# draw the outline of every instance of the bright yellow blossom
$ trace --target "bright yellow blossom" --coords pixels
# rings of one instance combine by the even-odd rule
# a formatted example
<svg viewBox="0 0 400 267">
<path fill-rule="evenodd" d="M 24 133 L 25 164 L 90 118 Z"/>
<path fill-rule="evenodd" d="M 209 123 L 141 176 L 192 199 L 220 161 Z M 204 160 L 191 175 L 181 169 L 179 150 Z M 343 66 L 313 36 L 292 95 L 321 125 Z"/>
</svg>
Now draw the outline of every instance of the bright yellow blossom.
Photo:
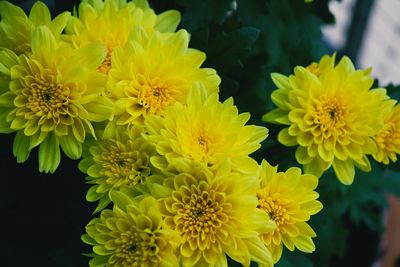
<svg viewBox="0 0 400 267">
<path fill-rule="evenodd" d="M 10 77 L 9 90 L 0 96 L 0 117 L 6 119 L 0 125 L 0 132 L 5 133 L 12 131 L 17 131 L 14 141 L 14 154 L 19 162 L 24 162 L 33 148 L 39 145 L 39 171 L 54 172 L 60 161 L 60 146 L 68 157 L 76 159 L 81 156 L 83 142 L 87 132 L 94 134 L 92 122 L 103 121 L 110 118 L 112 110 L 106 98 L 101 96 L 106 82 L 106 76 L 95 71 L 105 57 L 105 47 L 99 44 L 92 44 L 75 51 L 69 46 L 58 41 L 48 27 L 40 26 L 34 31 L 32 39 L 32 54 L 17 56 L 10 50 L 0 51 L 0 61 L 3 65 L 2 72 Z"/>
<path fill-rule="evenodd" d="M 205 53 L 188 48 L 189 34 L 183 30 L 173 34 L 164 35 L 157 32 L 153 34 L 148 34 L 141 28 L 135 28 L 132 40 L 123 48 L 116 48 L 112 57 L 113 65 L 109 75 L 109 97 L 116 102 L 116 124 L 142 124 L 146 114 L 162 114 L 165 108 L 177 102 L 184 103 L 189 90 L 196 83 L 202 83 L 210 93 L 217 92 L 220 79 L 214 69 L 200 68 L 205 59 Z"/>
<path fill-rule="evenodd" d="M 9 49 L 18 55 L 23 54 L 29 54 L 31 51 L 32 36 L 35 29 L 42 25 L 47 25 L 54 36 L 59 37 L 70 17 L 70 12 L 64 12 L 62 13 L 52 20 L 50 12 L 47 6 L 43 3 L 39 1 L 34 4 L 28 17 L 21 8 L 6 1 L 0 1 L 0 15 L 1 19 L 0 24 L 0 47 Z"/>
<path fill-rule="evenodd" d="M 86 198 L 89 201 L 99 201 L 98 205 L 95 212 L 99 211 L 106 207 L 110 202 L 109 195 L 110 190 L 117 190 L 123 186 L 134 187 L 139 184 L 145 184 L 147 177 L 151 175 L 150 164 L 150 157 L 155 154 L 155 149 L 153 145 L 144 140 L 141 136 L 143 129 L 140 127 L 128 127 L 118 126 L 113 134 L 107 136 L 106 133 L 98 134 L 98 140 L 86 141 L 84 145 L 83 158 L 79 164 L 79 169 L 83 172 L 89 175 L 87 178 L 89 184 L 94 184 L 88 191 Z"/>
<path fill-rule="evenodd" d="M 147 116 L 145 123 L 148 134 L 146 138 L 155 144 L 157 150 L 160 155 L 151 157 L 151 161 L 155 167 L 167 173 L 173 172 L 177 169 L 187 170 L 192 162 L 201 164 L 204 168 L 218 168 L 219 163 L 229 160 L 233 170 L 248 173 L 256 171 L 258 167 L 257 162 L 248 155 L 260 148 L 260 142 L 267 137 L 268 130 L 263 127 L 252 125 L 245 125 L 250 117 L 249 113 L 238 114 L 238 108 L 232 104 L 234 99 L 230 98 L 222 103 L 218 101 L 218 93 L 208 96 L 205 90 L 201 88 L 194 88 L 187 97 L 187 104 L 177 103 L 164 111 L 163 116 L 157 115 Z"/>
<path fill-rule="evenodd" d="M 111 192 L 111 198 L 115 204 L 113 210 L 103 210 L 99 218 L 93 219 L 86 227 L 87 234 L 82 236 L 82 240 L 86 243 L 93 246 L 93 251 L 92 258 L 89 263 L 89 267 L 102 267 L 106 266 L 111 267 L 127 266 L 138 267 L 178 267 L 178 261 L 174 251 L 179 244 L 180 239 L 178 234 L 165 226 L 155 198 L 149 197 L 139 200 L 133 200 L 121 192 Z"/>
<path fill-rule="evenodd" d="M 275 224 L 269 220 L 267 214 L 256 208 L 257 200 L 256 196 L 257 182 L 256 176 L 246 176 L 230 172 L 229 168 L 221 167 L 215 175 L 208 170 L 191 166 L 190 173 L 181 173 L 173 177 L 164 179 L 162 187 L 158 187 L 152 192 L 160 198 L 160 208 L 165 220 L 166 225 L 179 233 L 182 240 L 178 251 L 181 261 L 179 266 L 188 267 L 201 267 L 206 266 L 227 267 L 227 256 L 247 267 L 249 266 L 251 261 L 270 266 L 272 262 L 271 254 L 264 245 L 260 238 L 260 233 L 271 231 L 275 228 Z M 148 183 L 150 187 L 155 184 Z"/>
<path fill-rule="evenodd" d="M 124 47 L 130 37 L 131 31 L 137 26 L 143 27 L 149 33 L 154 31 L 167 32 L 174 32 L 180 20 L 180 13 L 174 10 L 170 10 L 158 15 L 148 6 L 147 1 L 137 0 L 127 2 L 126 0 L 87 0 L 81 2 L 78 8 L 78 14 L 72 18 L 66 29 L 67 34 L 66 39 L 76 47 L 80 47 L 91 42 L 101 42 L 107 46 L 107 55 L 103 63 L 98 70 L 107 74 L 111 67 L 111 57 L 113 49 L 119 46 Z"/>
<path fill-rule="evenodd" d="M 395 162 L 397 161 L 397 155 L 395 154 L 400 154 L 400 106 L 399 104 L 395 107 L 394 107 L 386 114 L 385 119 L 384 127 L 376 134 L 374 138 L 378 148 L 377 152 L 373 154 L 374 159 L 385 164 L 389 164 L 390 161 Z"/>
<path fill-rule="evenodd" d="M 279 134 L 278 139 L 282 144 L 289 146 L 298 146 L 296 153 L 296 158 L 298 162 L 304 165 L 304 172 L 319 176 L 332 165 L 338 179 L 344 184 L 351 184 L 354 178 L 356 166 L 364 171 L 370 171 L 370 164 L 366 155 L 370 155 L 378 151 L 373 138 L 383 126 L 383 113 L 393 100 L 387 100 L 386 90 L 381 88 L 371 89 L 373 81 L 369 74 L 369 70 L 356 70 L 348 57 L 344 57 L 337 66 L 333 65 L 336 57 L 324 56 L 318 64 L 315 63 L 306 68 L 296 67 L 293 74 L 288 77 L 276 73 L 272 74 L 272 78 L 278 89 L 272 93 L 271 99 L 279 107 L 263 116 L 263 121 L 287 125 Z"/>
<path fill-rule="evenodd" d="M 259 178 L 259 189 L 257 190 L 258 204 L 258 208 L 266 212 L 269 216 L 276 224 L 276 229 L 271 232 L 262 233 L 261 237 L 265 244 L 271 252 L 275 264 L 280 258 L 282 253 L 283 245 L 292 251 L 296 248 L 304 252 L 309 253 L 313 252 L 315 248 L 312 238 L 316 236 L 315 232 L 307 223 L 311 216 L 319 212 L 322 208 L 322 204 L 316 200 L 319 195 L 314 191 L 318 183 L 318 178 L 310 174 L 302 175 L 300 169 L 293 167 L 284 172 L 277 172 L 277 167 L 272 167 L 267 161 L 263 160 L 261 174 Z"/>
</svg>

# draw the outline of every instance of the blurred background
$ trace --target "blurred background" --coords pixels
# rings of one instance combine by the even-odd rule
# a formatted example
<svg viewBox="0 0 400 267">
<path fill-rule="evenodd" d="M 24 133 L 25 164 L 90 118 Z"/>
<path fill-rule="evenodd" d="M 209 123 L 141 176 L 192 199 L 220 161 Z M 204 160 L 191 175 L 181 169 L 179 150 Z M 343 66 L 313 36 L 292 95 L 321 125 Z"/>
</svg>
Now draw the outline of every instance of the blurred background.
<svg viewBox="0 0 400 267">
<path fill-rule="evenodd" d="M 336 21 L 334 25 L 325 26 L 322 30 L 324 38 L 333 50 L 338 51 L 351 57 L 361 69 L 373 66 L 373 77 L 379 77 L 379 81 L 383 84 L 393 83 L 398 84 L 400 81 L 400 25 L 400 0 L 365 0 L 361 1 L 353 0 L 342 0 L 341 2 L 331 1 L 329 4 L 329 8 L 335 17 Z"/>
<path fill-rule="evenodd" d="M 268 75 L 272 70 L 288 74 L 295 65 L 305 65 L 327 53 L 337 52 L 338 56 L 348 55 L 359 68 L 373 67 L 372 75 L 377 78 L 380 86 L 400 83 L 400 0 L 346 0 L 338 1 L 316 0 L 309 5 L 300 0 L 206 0 L 202 1 L 188 0 L 150 0 L 150 4 L 158 13 L 166 9 L 179 9 L 183 14 L 181 27 L 189 30 L 192 34 L 191 46 L 205 51 L 208 56 L 206 65 L 215 68 L 222 77 L 221 92 L 223 97 L 234 95 L 236 103 L 241 111 L 251 111 L 253 123 L 262 124 L 259 118 L 270 107 L 268 91 L 273 89 Z M 87 266 L 88 258 L 81 254 L 91 252 L 79 239 L 96 205 L 84 201 L 88 187 L 84 182 L 84 175 L 79 172 L 74 161 L 63 157 L 59 168 L 54 175 L 38 173 L 36 150 L 25 164 L 17 164 L 12 154 L 12 135 L 0 135 L 0 162 L 1 166 L 0 207 L 2 226 L 0 247 L 1 253 L 0 267 L 33 266 L 74 267 Z M 376 182 L 387 172 L 377 173 L 361 176 L 351 188 L 344 188 L 333 178 L 321 180 L 321 197 L 325 207 L 321 215 L 313 222 L 318 234 L 316 241 L 317 251 L 308 258 L 300 254 L 286 255 L 278 267 L 344 267 L 349 266 L 400 267 L 400 206 L 397 198 L 388 193 L 391 189 L 400 191 L 398 187 L 384 188 Z M 72 0 L 66 1 L 45 0 L 53 15 L 72 8 L 78 1 Z M 259 150 L 259 159 L 267 155 L 273 162 L 280 145 L 267 143 L 268 150 Z M 15 1 L 10 1 L 28 11 L 35 1 Z M 348 198 L 349 203 L 339 202 L 342 196 Z M 249 27 L 259 29 L 256 37 Z M 271 137 L 278 132 L 271 127 Z M 398 96 L 400 88 L 392 86 Z M 294 163 L 287 161 L 287 167 Z M 226 44 L 221 44 L 221 40 L 226 40 Z M 393 168 L 399 170 L 398 164 Z M 226 16 L 233 13 L 238 15 Z"/>
</svg>

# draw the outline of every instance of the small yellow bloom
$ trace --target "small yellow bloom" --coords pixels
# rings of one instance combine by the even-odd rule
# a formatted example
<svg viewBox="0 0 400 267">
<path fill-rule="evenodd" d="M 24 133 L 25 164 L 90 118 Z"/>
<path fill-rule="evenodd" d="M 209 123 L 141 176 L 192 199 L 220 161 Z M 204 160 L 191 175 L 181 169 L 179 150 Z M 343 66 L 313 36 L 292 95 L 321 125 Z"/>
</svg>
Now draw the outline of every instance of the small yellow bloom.
<svg viewBox="0 0 400 267">
<path fill-rule="evenodd" d="M 146 138 L 155 144 L 157 150 L 160 155 L 151 157 L 151 161 L 154 166 L 166 173 L 178 170 L 188 170 L 193 162 L 200 164 L 206 168 L 217 168 L 220 163 L 228 159 L 233 170 L 245 173 L 251 173 L 258 170 L 258 163 L 248 155 L 260 148 L 260 142 L 267 137 L 268 132 L 266 128 L 253 125 L 245 125 L 250 117 L 249 113 L 238 114 L 238 109 L 233 104 L 233 99 L 229 98 L 224 103 L 219 102 L 217 92 L 209 96 L 203 88 L 194 88 L 187 97 L 187 104 L 177 103 L 164 111 L 163 116 L 157 115 L 147 116 L 145 123 L 148 134 Z"/>
<path fill-rule="evenodd" d="M 116 128 L 115 132 L 108 136 L 104 133 L 97 135 L 101 137 L 96 140 L 86 141 L 84 145 L 83 158 L 79 164 L 79 169 L 83 172 L 89 175 L 87 178 L 89 184 L 94 184 L 89 190 L 86 196 L 87 201 L 99 201 L 98 205 L 95 211 L 96 213 L 106 207 L 110 202 L 109 195 L 110 190 L 117 190 L 123 186 L 134 187 L 139 184 L 145 184 L 148 176 L 151 174 L 150 165 L 150 157 L 155 154 L 155 149 L 153 145 L 144 140 L 141 136 L 143 130 L 139 127 L 124 127 L 120 126 Z"/>
<path fill-rule="evenodd" d="M 127 42 L 133 29 L 138 26 L 143 27 L 146 31 L 151 32 L 157 31 L 164 32 L 174 32 L 180 20 L 180 12 L 173 10 L 169 10 L 157 15 L 154 12 L 148 5 L 146 1 L 107 0 L 87 0 L 81 2 L 78 8 L 78 15 L 72 18 L 67 26 L 65 39 L 72 43 L 74 47 L 78 48 L 92 42 L 101 42 L 107 46 L 107 56 L 98 70 L 103 73 L 107 73 L 111 68 L 111 57 L 113 49 L 119 46 L 123 47 Z"/>
<path fill-rule="evenodd" d="M 55 37 L 59 37 L 61 33 L 64 29 L 70 17 L 70 12 L 63 12 L 52 20 L 50 12 L 47 6 L 43 3 L 39 1 L 34 4 L 28 17 L 21 8 L 6 1 L 0 1 L 0 15 L 1 19 L 0 24 L 0 47 L 9 49 L 18 55 L 31 53 L 32 36 L 35 29 L 40 26 L 44 25 L 48 27 Z"/>
<path fill-rule="evenodd" d="M 386 114 L 385 119 L 384 127 L 376 134 L 374 138 L 378 148 L 377 152 L 373 154 L 374 159 L 385 164 L 389 164 L 390 161 L 395 162 L 397 161 L 397 155 L 395 154 L 400 154 L 400 105 L 395 106 Z"/>
<path fill-rule="evenodd" d="M 167 107 L 177 102 L 184 103 L 189 90 L 196 83 L 202 83 L 210 93 L 217 92 L 220 79 L 214 69 L 200 68 L 205 59 L 205 54 L 199 51 L 188 48 L 189 34 L 183 30 L 173 34 L 161 34 L 157 32 L 150 34 L 146 33 L 142 28 L 137 27 L 133 32 L 131 41 L 123 48 L 116 48 L 112 57 L 113 65 L 109 75 L 109 96 L 115 103 L 116 124 L 142 124 L 147 114 L 162 114 Z"/>
<path fill-rule="evenodd" d="M 262 232 L 272 231 L 275 226 L 265 213 L 256 208 L 257 204 L 256 192 L 257 180 L 255 176 L 246 177 L 239 174 L 230 172 L 228 168 L 222 168 L 214 175 L 210 171 L 193 167 L 190 173 L 181 173 L 173 177 L 164 179 L 163 187 L 157 187 L 156 193 L 163 195 L 160 201 L 160 208 L 165 219 L 165 223 L 180 234 L 182 240 L 179 250 L 181 258 L 181 266 L 188 267 L 201 267 L 206 266 L 227 267 L 227 256 L 247 267 L 253 261 L 260 264 L 271 265 L 272 261 L 271 255 L 262 242 L 259 235 Z"/>
<path fill-rule="evenodd" d="M 32 54 L 18 56 L 9 50 L 0 51 L 0 60 L 4 66 L 1 71 L 10 78 L 9 90 L 0 96 L 0 116 L 5 119 L 0 125 L 0 133 L 17 132 L 14 142 L 14 154 L 19 162 L 24 162 L 33 148 L 39 145 L 39 171 L 54 172 L 60 163 L 60 146 L 67 156 L 73 159 L 81 157 L 83 143 L 87 132 L 94 134 L 92 123 L 107 120 L 112 116 L 112 110 L 106 98 L 100 95 L 104 92 L 106 76 L 97 72 L 96 68 L 100 65 L 105 56 L 105 47 L 99 44 L 92 44 L 76 50 L 65 44 L 59 42 L 47 26 L 40 26 L 34 31 L 32 39 Z"/>
<path fill-rule="evenodd" d="M 276 229 L 265 233 L 261 234 L 262 240 L 271 252 L 275 263 L 280 259 L 282 252 L 283 245 L 292 251 L 296 248 L 309 254 L 315 250 L 315 245 L 311 239 L 317 235 L 307 223 L 311 216 L 319 212 L 322 208 L 322 204 L 316 200 L 319 195 L 314 191 L 318 183 L 318 178 L 312 175 L 302 175 L 300 169 L 294 167 L 289 169 L 285 172 L 277 172 L 277 167 L 272 167 L 267 161 L 263 160 L 261 174 L 259 178 L 259 189 L 257 190 L 258 204 L 258 208 L 266 212 L 269 216 L 276 224 Z"/>
<path fill-rule="evenodd" d="M 89 267 L 118 266 L 162 267 L 174 267 L 178 266 L 178 261 L 175 254 L 175 250 L 180 241 L 178 234 L 165 226 L 156 201 L 153 197 L 148 197 L 141 200 L 132 200 L 128 196 L 121 192 L 111 192 L 111 198 L 115 204 L 113 210 L 103 210 L 99 218 L 93 219 L 86 227 L 87 234 L 82 236 L 82 240 L 86 243 L 93 246 L 93 258 L 89 263 Z"/>
<path fill-rule="evenodd" d="M 264 115 L 263 120 L 269 122 L 287 125 L 278 135 L 278 140 L 283 144 L 289 146 L 298 146 L 296 153 L 296 158 L 298 162 L 304 165 L 304 172 L 319 176 L 332 165 L 337 177 L 342 183 L 347 185 L 352 183 L 355 175 L 354 165 L 364 171 L 370 171 L 370 164 L 367 156 L 375 153 L 377 149 L 373 138 L 384 125 L 383 114 L 392 101 L 388 99 L 385 88 L 370 89 L 374 80 L 369 75 L 369 70 L 356 70 L 348 57 L 344 57 L 335 67 L 335 57 L 324 56 L 318 64 L 314 63 L 306 68 L 296 67 L 293 75 L 287 77 L 276 73 L 272 74 L 272 79 L 279 88 L 272 93 L 271 98 L 278 108 Z"/>
</svg>

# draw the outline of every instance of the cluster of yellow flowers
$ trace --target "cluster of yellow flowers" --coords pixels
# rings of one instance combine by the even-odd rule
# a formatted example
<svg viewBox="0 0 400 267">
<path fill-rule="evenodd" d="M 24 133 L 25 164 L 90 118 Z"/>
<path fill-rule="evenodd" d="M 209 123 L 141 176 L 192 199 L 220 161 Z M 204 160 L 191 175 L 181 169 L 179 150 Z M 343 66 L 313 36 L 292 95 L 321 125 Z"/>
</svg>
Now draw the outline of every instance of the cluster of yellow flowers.
<svg viewBox="0 0 400 267">
<path fill-rule="evenodd" d="M 388 98 L 384 89 L 370 89 L 373 82 L 368 70 L 355 70 L 350 60 L 345 57 L 335 67 L 335 56 L 326 56 L 306 68 L 297 67 L 294 74 L 288 77 L 273 73 L 272 78 L 278 89 L 272 93 L 272 100 L 278 107 L 263 117 L 265 121 L 289 126 L 280 132 L 278 140 L 285 145 L 298 146 L 295 159 L 304 166 L 305 175 L 296 166 L 280 173 L 264 159 L 260 164 L 249 156 L 258 149 L 269 133 L 265 127 L 246 124 L 250 118 L 249 113 L 240 113 L 231 98 L 219 101 L 219 85 L 221 81 L 215 70 L 201 67 L 206 57 L 205 53 L 189 47 L 190 35 L 184 30 L 176 30 L 180 20 L 179 12 L 172 10 L 156 15 L 145 0 L 82 0 L 73 15 L 66 11 L 52 19 L 48 8 L 41 2 L 36 2 L 28 16 L 19 8 L 3 0 L 0 4 L 0 133 L 15 133 L 13 152 L 19 162 L 25 162 L 34 148 L 39 148 L 39 170 L 54 173 L 61 161 L 60 148 L 70 159 L 80 159 L 79 169 L 88 175 L 87 182 L 91 185 L 86 200 L 98 203 L 95 212 L 100 214 L 88 224 L 81 240 L 94 247 L 89 266 L 212 266 L 221 267 L 228 266 L 228 257 L 244 266 L 254 262 L 261 266 L 272 266 L 279 261 L 284 246 L 292 252 L 295 248 L 308 254 L 316 249 L 312 239 L 317 235 L 307 222 L 322 209 L 316 190 L 319 176 L 332 165 L 340 182 L 350 185 L 355 175 L 354 165 L 365 171 L 371 169 L 367 154 L 386 164 L 400 153 L 400 108 L 395 101 Z"/>
</svg>

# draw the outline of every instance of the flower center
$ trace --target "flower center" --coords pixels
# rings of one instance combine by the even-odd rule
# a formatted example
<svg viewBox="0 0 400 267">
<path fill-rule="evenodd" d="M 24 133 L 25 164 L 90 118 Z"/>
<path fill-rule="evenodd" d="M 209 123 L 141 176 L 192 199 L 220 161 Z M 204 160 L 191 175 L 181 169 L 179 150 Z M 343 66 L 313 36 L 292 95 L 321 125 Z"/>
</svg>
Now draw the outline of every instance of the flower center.
<svg viewBox="0 0 400 267">
<path fill-rule="evenodd" d="M 218 233 L 221 226 L 228 220 L 228 216 L 225 213 L 225 207 L 223 194 L 216 193 L 214 190 L 205 190 L 193 185 L 191 189 L 191 195 L 182 196 L 179 210 L 177 212 L 177 229 L 182 232 L 184 240 L 197 245 L 200 248 L 209 248 L 212 243 L 216 242 Z"/>
<path fill-rule="evenodd" d="M 321 127 L 322 132 L 329 131 L 333 131 L 345 127 L 345 119 L 344 121 L 345 112 L 340 102 L 335 98 L 330 99 L 326 99 L 320 102 L 316 107 L 314 113 L 314 123 Z"/>
<path fill-rule="evenodd" d="M 23 101 L 29 110 L 38 117 L 40 117 L 44 120 L 52 119 L 57 125 L 60 121 L 61 115 L 76 117 L 76 113 L 70 104 L 69 97 L 70 90 L 62 84 L 56 82 L 56 77 L 52 75 L 48 75 L 44 77 L 38 74 L 37 75 L 25 77 L 24 82 L 27 88 L 21 90 L 22 96 L 17 98 Z M 43 121 L 39 122 L 43 124 Z"/>
<path fill-rule="evenodd" d="M 198 144 L 200 148 L 204 155 L 206 155 L 210 152 L 211 148 L 210 147 L 212 142 L 211 141 L 210 137 L 209 137 L 206 135 L 200 135 L 198 138 Z"/>
<path fill-rule="evenodd" d="M 139 105 L 145 109 L 147 113 L 152 114 L 158 114 L 162 112 L 164 108 L 170 105 L 174 102 L 174 98 L 170 94 L 169 86 L 162 82 L 157 78 L 151 80 L 147 80 L 142 77 L 139 80 L 141 85 L 139 91 L 137 99 Z"/>
<path fill-rule="evenodd" d="M 265 211 L 269 216 L 271 220 L 275 221 L 277 228 L 275 229 L 279 230 L 289 219 L 288 211 L 283 201 L 279 199 L 274 199 L 271 197 L 267 197 L 263 198 L 259 196 L 258 198 L 259 202 L 257 203 L 259 203 L 257 207 Z"/>
<path fill-rule="evenodd" d="M 381 149 L 385 149 L 390 147 L 393 146 L 394 141 L 399 140 L 399 134 L 397 134 L 397 131 L 396 126 L 393 122 L 389 121 L 385 122 L 384 126 L 375 138 L 376 142 L 380 148 Z"/>
<path fill-rule="evenodd" d="M 214 152 L 215 147 L 214 149 L 215 138 L 209 134 L 202 130 L 197 130 L 199 131 L 194 130 L 196 131 L 192 134 L 192 138 L 189 143 L 187 147 L 188 151 L 187 150 L 188 156 L 188 157 L 195 161 L 206 162 L 210 164 L 212 164 L 212 160 L 211 158 Z"/>
<path fill-rule="evenodd" d="M 118 239 L 120 245 L 117 249 L 115 255 L 118 259 L 114 259 L 120 262 L 124 266 L 142 266 L 143 263 L 147 263 L 151 262 L 156 263 L 160 260 L 157 255 L 160 250 L 156 242 L 156 240 L 153 234 L 142 232 L 137 232 L 132 230 L 126 233 L 122 233 L 119 240 Z"/>
<path fill-rule="evenodd" d="M 111 68 L 111 64 L 112 48 L 107 47 L 107 53 L 105 58 L 102 64 L 98 67 L 97 71 L 107 75 Z"/>
<path fill-rule="evenodd" d="M 106 149 L 101 154 L 100 159 L 97 157 L 93 158 L 101 165 L 103 169 L 99 172 L 107 178 L 106 182 L 114 187 L 118 187 L 125 185 L 134 186 L 139 183 L 144 183 L 146 179 L 150 174 L 149 157 L 147 153 L 131 149 L 130 144 L 126 145 L 114 140 L 107 140 L 104 146 Z"/>
</svg>

